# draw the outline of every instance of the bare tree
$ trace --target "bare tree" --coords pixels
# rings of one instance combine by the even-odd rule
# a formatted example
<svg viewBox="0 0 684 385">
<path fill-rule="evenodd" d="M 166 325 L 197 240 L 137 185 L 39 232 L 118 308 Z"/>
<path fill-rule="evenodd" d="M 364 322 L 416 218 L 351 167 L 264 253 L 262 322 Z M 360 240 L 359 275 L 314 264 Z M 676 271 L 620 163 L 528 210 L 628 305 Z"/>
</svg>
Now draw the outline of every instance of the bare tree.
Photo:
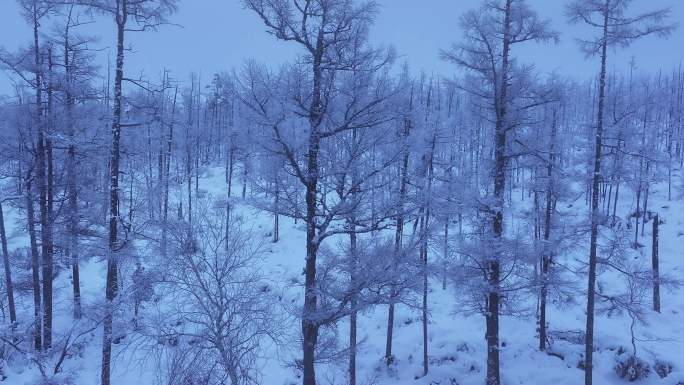
<svg viewBox="0 0 684 385">
<path fill-rule="evenodd" d="M 65 253 L 70 261 L 72 272 L 73 311 L 74 318 L 78 319 L 82 316 L 81 303 L 78 238 L 79 226 L 78 193 L 78 173 L 77 160 L 81 117 L 78 116 L 77 103 L 87 100 L 92 94 L 89 83 L 95 75 L 95 70 L 91 64 L 93 55 L 88 46 L 95 39 L 78 34 L 78 28 L 92 22 L 90 17 L 83 18 L 83 11 L 78 8 L 74 0 L 62 7 L 64 23 L 56 28 L 54 43 L 61 46 L 63 74 L 59 82 L 59 90 L 63 92 L 64 116 L 63 123 L 65 127 L 67 152 L 66 167 L 67 222 L 66 227 L 68 238 L 66 242 Z"/>
<path fill-rule="evenodd" d="M 360 60 L 366 61 L 367 70 L 380 67 L 387 61 L 367 60 L 374 54 L 372 50 L 360 56 L 355 54 L 354 47 L 360 36 L 364 36 L 376 12 L 375 2 L 338 1 L 328 0 L 282 1 L 244 0 L 245 5 L 260 17 L 270 33 L 280 40 L 293 42 L 303 48 L 309 64 L 307 82 L 311 86 L 295 96 L 297 114 L 307 120 L 308 127 L 304 165 L 283 134 L 278 120 L 270 119 L 275 136 L 281 146 L 280 152 L 286 156 L 289 166 L 305 189 L 305 206 L 302 217 L 307 227 L 304 307 L 302 311 L 303 359 L 303 385 L 314 385 L 316 380 L 314 363 L 320 325 L 326 317 L 320 315 L 318 296 L 316 288 L 317 256 L 321 242 L 330 235 L 349 232 L 348 229 L 330 231 L 329 226 L 335 217 L 344 214 L 345 204 L 339 204 L 328 210 L 319 201 L 321 174 L 321 150 L 324 140 L 355 128 L 372 127 L 381 121 L 374 114 L 382 105 L 383 96 L 367 100 L 352 100 L 347 111 L 339 120 L 331 118 L 334 79 L 337 73 L 355 67 Z M 266 111 L 261 99 L 252 98 L 252 109 L 263 115 Z"/>
<path fill-rule="evenodd" d="M 667 8 L 632 16 L 625 15 L 633 0 L 578 0 L 567 3 L 566 15 L 572 23 L 583 23 L 600 30 L 597 37 L 586 40 L 578 40 L 582 52 L 587 56 L 600 56 L 599 87 L 597 101 L 598 105 L 596 122 L 591 204 L 591 232 L 589 261 L 586 320 L 585 373 L 585 385 L 592 385 L 593 379 L 594 321 L 596 284 L 597 248 L 599 229 L 602 221 L 599 205 L 599 191 L 602 180 L 601 168 L 603 145 L 604 118 L 606 85 L 606 72 L 609 47 L 619 46 L 626 47 L 639 38 L 650 35 L 665 36 L 672 32 L 674 26 L 666 24 L 670 12 Z"/>
<path fill-rule="evenodd" d="M 507 137 L 509 132 L 520 124 L 520 114 L 539 104 L 535 99 L 525 95 L 525 86 L 520 87 L 527 77 L 528 68 L 517 66 L 513 59 L 512 49 L 515 45 L 531 41 L 544 41 L 556 39 L 557 35 L 549 30 L 549 21 L 543 20 L 521 0 L 506 0 L 502 1 L 486 1 L 479 10 L 469 11 L 461 18 L 461 26 L 465 33 L 465 42 L 453 46 L 451 50 L 442 52 L 443 58 L 452 62 L 472 73 L 485 85 L 477 89 L 475 83 L 468 91 L 477 96 L 484 96 L 489 109 L 494 118 L 494 137 L 493 194 L 485 210 L 489 219 L 491 227 L 489 234 L 497 252 L 503 251 L 504 225 L 504 198 L 506 182 L 506 172 L 509 155 Z M 489 288 L 486 297 L 487 376 L 486 381 L 487 385 L 499 385 L 501 381 L 499 370 L 499 312 L 501 296 L 500 286 L 504 278 L 501 274 L 501 259 L 494 253 L 484 263 L 482 272 Z"/>
<path fill-rule="evenodd" d="M 180 255 L 172 258 L 166 285 L 175 305 L 167 317 L 181 319 L 172 330 L 164 330 L 165 335 L 174 336 L 183 348 L 210 351 L 213 360 L 219 363 L 221 370 L 232 385 L 261 384 L 259 363 L 264 356 L 264 345 L 279 338 L 279 326 L 282 322 L 276 318 L 276 293 L 272 292 L 271 284 L 260 276 L 261 252 L 254 236 L 239 223 L 234 221 L 229 222 L 230 231 L 224 229 L 226 222 L 223 218 L 224 213 L 220 207 L 209 208 L 205 202 L 198 201 L 194 236 L 198 245 L 196 250 L 189 250 L 181 245 L 187 243 L 188 234 L 182 231 L 176 235 Z"/>
<path fill-rule="evenodd" d="M 124 100 L 122 86 L 125 80 L 132 80 L 124 77 L 125 38 L 127 32 L 153 30 L 166 22 L 166 17 L 176 11 L 176 0 L 81 0 L 78 2 L 113 18 L 116 28 L 116 58 L 114 87 L 114 100 L 111 130 L 110 166 L 109 205 L 109 227 L 106 288 L 106 307 L 103 324 L 103 345 L 101 385 L 110 385 L 113 304 L 118 288 L 118 252 L 123 249 L 124 244 L 119 236 L 118 225 L 121 220 L 119 209 L 120 148 L 122 128 L 128 125 L 122 121 L 122 111 Z"/>
</svg>

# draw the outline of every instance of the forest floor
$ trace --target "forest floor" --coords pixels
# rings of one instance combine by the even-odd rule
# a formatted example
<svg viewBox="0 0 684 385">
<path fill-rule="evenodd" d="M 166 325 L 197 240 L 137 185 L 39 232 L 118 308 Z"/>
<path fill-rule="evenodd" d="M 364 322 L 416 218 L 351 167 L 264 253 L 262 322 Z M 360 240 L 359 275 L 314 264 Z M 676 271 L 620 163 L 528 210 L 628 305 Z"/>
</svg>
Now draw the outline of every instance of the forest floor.
<svg viewBox="0 0 684 385">
<path fill-rule="evenodd" d="M 479 385 L 484 383 L 485 362 L 484 317 L 478 314 L 466 314 L 458 309 L 457 300 L 460 294 L 450 283 L 444 291 L 438 278 L 430 281 L 429 304 L 429 341 L 430 371 L 426 377 L 416 378 L 422 371 L 422 329 L 419 310 L 397 305 L 393 350 L 397 360 L 390 369 L 385 366 L 383 360 L 387 320 L 387 306 L 379 306 L 359 316 L 358 385 L 408 384 Z M 535 315 L 533 311 L 502 317 L 500 334 L 502 343 L 501 370 L 504 385 L 575 385 L 583 383 L 584 372 L 578 367 L 585 345 L 557 339 L 550 348 L 552 355 L 538 351 Z M 654 372 L 640 383 L 646 385 L 675 385 L 684 380 L 684 297 L 680 289 L 662 289 L 662 313 L 648 312 L 644 323 L 636 326 L 638 355 L 653 367 L 657 361 L 670 363 L 674 371 L 662 379 Z M 271 243 L 272 215 L 253 208 L 244 203 L 238 203 L 245 225 L 262 238 L 265 254 L 262 268 L 265 275 L 286 293 L 282 300 L 299 304 L 303 289 L 290 283 L 300 281 L 304 258 L 305 233 L 302 226 L 287 218 L 281 220 L 280 242 Z M 684 249 L 680 238 L 684 233 L 684 200 L 681 196 L 680 178 L 674 177 L 672 202 L 667 201 L 667 184 L 652 186 L 649 206 L 661 216 L 660 252 L 661 272 L 679 279 L 684 269 Z M 613 370 L 621 351 L 631 352 L 630 319 L 626 314 L 613 312 L 597 315 L 594 384 L 600 385 L 624 383 Z M 133 344 L 116 345 L 112 381 L 114 385 L 159 384 L 156 369 L 156 358 L 149 349 L 135 348 Z M 264 385 L 287 385 L 302 383 L 291 363 L 300 355 L 297 337 L 299 323 L 293 319 L 287 325 L 292 341 L 285 347 L 270 346 L 261 363 Z M 76 385 L 99 385 L 102 331 L 99 327 L 84 339 L 85 346 L 81 357 L 70 357 L 64 374 Z M 582 331 L 585 325 L 585 278 L 576 281 L 578 290 L 574 301 L 551 304 L 548 313 L 549 329 L 556 331 Z M 81 272 L 83 303 L 95 313 L 103 300 L 105 265 L 100 257 L 82 261 Z M 55 316 L 56 334 L 72 327 L 69 272 L 64 272 L 56 279 Z M 33 384 L 40 376 L 32 362 L 17 360 L 4 369 L 9 385 Z M 225 199 L 223 169 L 206 168 L 200 181 L 200 189 L 206 191 L 208 199 Z M 23 228 L 23 215 L 6 208 L 6 224 L 9 229 L 11 250 L 28 246 L 28 237 Z M 320 365 L 317 369 L 320 384 L 345 384 L 346 355 L 342 355 L 339 361 Z M 651 253 L 651 229 L 649 225 L 640 241 L 645 246 L 628 256 L 650 267 Z M 20 317 L 32 318 L 30 289 L 19 290 Z M 578 265 L 587 258 L 586 247 L 579 247 L 563 257 L 570 264 Z M 605 274 L 598 279 L 603 288 L 624 285 L 614 274 Z M 625 193 L 618 211 L 623 219 L 633 209 L 633 199 Z M 346 346 L 348 325 L 346 320 L 338 323 L 340 346 Z M 584 199 L 580 198 L 577 213 L 585 213 Z"/>
</svg>

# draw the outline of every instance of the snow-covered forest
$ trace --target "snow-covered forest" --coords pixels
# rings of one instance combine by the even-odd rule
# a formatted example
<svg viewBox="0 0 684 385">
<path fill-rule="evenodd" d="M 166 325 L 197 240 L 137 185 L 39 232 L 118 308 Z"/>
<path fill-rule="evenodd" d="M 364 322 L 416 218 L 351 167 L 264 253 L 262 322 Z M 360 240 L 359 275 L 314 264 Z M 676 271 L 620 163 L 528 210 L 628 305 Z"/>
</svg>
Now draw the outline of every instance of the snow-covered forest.
<svg viewBox="0 0 684 385">
<path fill-rule="evenodd" d="M 565 0 L 563 20 L 586 33 L 569 37 L 525 0 L 485 0 L 461 14 L 433 57 L 452 66 L 450 76 L 417 70 L 392 45 L 371 44 L 372 25 L 385 9 L 371 0 L 237 0 L 274 44 L 297 49 L 297 57 L 283 64 L 243 58 L 243 65 L 213 74 L 178 74 L 163 67 L 149 68 L 146 77 L 126 68 L 129 56 L 146 54 L 131 48 L 130 38 L 172 27 L 178 7 L 193 7 L 192 0 L 17 0 L 17 18 L 29 27 L 20 49 L 0 47 L 0 67 L 13 83 L 0 99 L 0 229 L 3 271 L 0 286 L 0 384 L 23 385 L 253 385 L 374 385 L 397 384 L 471 385 L 684 384 L 684 247 L 684 67 L 641 70 L 637 57 L 622 70 L 614 65 L 615 55 L 638 40 L 657 42 L 680 33 L 671 11 L 628 0 Z M 591 62 L 592 73 L 546 73 L 534 64 L 558 40 L 576 40 L 573 54 Z M 104 66 L 99 36 L 87 34 L 92 23 L 103 23 L 115 44 Z"/>
</svg>

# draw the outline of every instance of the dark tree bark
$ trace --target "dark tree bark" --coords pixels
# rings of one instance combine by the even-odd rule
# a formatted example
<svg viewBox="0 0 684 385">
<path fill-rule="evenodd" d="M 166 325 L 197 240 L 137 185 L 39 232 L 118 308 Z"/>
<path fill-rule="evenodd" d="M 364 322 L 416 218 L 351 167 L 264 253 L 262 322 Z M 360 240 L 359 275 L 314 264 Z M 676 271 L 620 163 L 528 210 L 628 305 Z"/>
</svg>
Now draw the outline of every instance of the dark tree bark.
<svg viewBox="0 0 684 385">
<path fill-rule="evenodd" d="M 313 56 L 313 64 L 312 68 L 313 80 L 312 99 L 309 110 L 309 121 L 310 131 L 308 143 L 306 177 L 305 185 L 306 191 L 305 199 L 306 205 L 306 253 L 305 276 L 305 295 L 302 319 L 303 351 L 303 366 L 304 370 L 303 385 L 315 385 L 316 381 L 315 372 L 315 349 L 318 338 L 319 323 L 314 319 L 318 304 L 318 300 L 316 292 L 316 274 L 317 268 L 316 263 L 319 244 L 317 237 L 317 200 L 319 169 L 318 157 L 320 149 L 321 139 L 319 129 L 323 116 L 322 83 L 323 79 L 322 62 L 324 50 L 323 41 L 323 31 L 320 30 Z"/>
<path fill-rule="evenodd" d="M 437 133 L 434 131 L 428 153 L 425 157 L 425 166 L 424 185 L 423 189 L 424 197 L 423 207 L 421 209 L 422 213 L 420 221 L 421 235 L 420 258 L 422 270 L 422 301 L 421 318 L 423 337 L 423 376 L 427 376 L 429 369 L 429 365 L 428 344 L 429 340 L 428 335 L 428 298 L 429 286 L 428 277 L 429 273 L 428 268 L 428 251 L 429 226 L 431 215 L 431 206 L 432 186 L 434 174 L 434 155 L 437 137 Z M 430 90 L 428 95 L 427 108 L 429 112 L 430 106 Z"/>
<path fill-rule="evenodd" d="M 350 221 L 350 286 L 352 293 L 352 298 L 350 302 L 351 311 L 350 318 L 349 352 L 349 385 L 356 385 L 357 381 L 356 368 L 357 338 L 357 311 L 356 309 L 358 305 L 357 293 L 358 287 L 358 267 L 357 244 L 357 235 L 355 231 L 355 223 L 356 219 L 353 215 Z"/>
<path fill-rule="evenodd" d="M 11 326 L 12 330 L 14 330 L 17 321 L 16 314 L 12 276 L 7 240 L 7 236 L 4 221 L 4 215 L 2 207 L 2 202 L 0 199 L 0 241 L 2 245 L 3 260 L 5 276 L 5 281 Z"/>
<path fill-rule="evenodd" d="M 553 176 L 555 160 L 555 143 L 557 130 L 556 113 L 554 109 L 554 119 L 552 125 L 552 129 L 549 150 L 549 157 L 547 161 L 547 173 L 548 183 L 546 193 L 545 219 L 543 236 L 544 244 L 544 252 L 542 256 L 541 273 L 540 313 L 539 324 L 539 348 L 542 352 L 546 350 L 547 330 L 547 325 L 546 306 L 548 291 L 550 267 L 553 259 L 549 244 L 551 231 L 551 223 L 554 204 L 554 193 Z"/>
<path fill-rule="evenodd" d="M 192 82 L 190 98 L 190 102 L 188 108 L 188 120 L 185 129 L 185 142 L 186 162 L 185 166 L 187 189 L 187 214 L 188 228 L 187 230 L 188 242 L 192 242 L 193 235 L 192 230 L 193 224 L 192 211 L 193 213 L 192 204 L 193 157 L 195 155 L 192 149 L 191 137 L 190 133 L 194 122 L 193 116 L 194 102 L 193 104 L 194 92 L 194 75 L 191 80 Z"/>
<path fill-rule="evenodd" d="M 39 193 L 39 217 L 41 232 L 41 247 L 42 287 L 43 309 L 42 313 L 43 349 L 47 349 L 51 347 L 52 313 L 52 260 L 50 251 L 51 239 L 51 232 L 48 214 L 48 196 L 46 179 L 46 164 L 47 152 L 45 146 L 45 138 L 42 130 L 39 130 L 36 149 L 37 153 L 37 159 L 36 176 Z"/>
<path fill-rule="evenodd" d="M 496 119 L 495 123 L 494 172 L 494 206 L 492 216 L 492 228 L 495 241 L 499 243 L 503 240 L 504 226 L 504 217 L 503 213 L 506 178 L 506 145 L 508 94 L 511 16 L 512 0 L 506 0 L 504 13 L 501 74 L 498 80 L 499 84 L 499 98 L 495 101 Z M 499 257 L 497 256 L 491 260 L 487 262 L 487 271 L 485 275 L 490 287 L 486 302 L 487 310 L 485 315 L 486 323 L 487 359 L 487 368 L 486 385 L 500 385 L 499 328 L 500 286 L 501 278 Z"/>
<path fill-rule="evenodd" d="M 241 195 L 242 199 L 245 199 L 246 197 L 248 178 L 248 163 L 249 155 L 245 153 L 243 160 L 243 164 L 242 183 L 242 190 Z"/>
<path fill-rule="evenodd" d="M 351 214 L 348 221 L 349 227 L 350 246 L 349 250 L 350 264 L 349 268 L 350 278 L 350 289 L 351 295 L 350 306 L 351 310 L 350 315 L 349 356 L 349 385 L 356 385 L 357 381 L 356 367 L 357 349 L 357 327 L 359 283 L 358 284 L 359 266 L 359 262 L 357 250 L 357 236 L 356 227 L 357 217 L 355 209 Z M 359 198 L 358 194 L 361 188 L 358 176 L 358 166 L 353 164 L 351 175 L 351 187 L 352 185 L 351 198 L 352 202 L 356 204 Z M 359 146 L 358 130 L 354 128 L 351 132 L 352 149 L 354 154 Z"/>
<path fill-rule="evenodd" d="M 53 159 L 52 130 L 54 122 L 53 91 L 53 84 L 52 73 L 53 69 L 51 48 L 48 46 L 47 53 L 48 66 L 47 99 L 47 115 L 46 134 L 44 138 L 44 144 L 45 180 L 43 187 L 45 190 L 45 215 L 41 219 L 41 226 L 43 261 L 43 296 L 44 300 L 43 304 L 44 308 L 43 345 L 46 350 L 52 347 L 53 300 L 53 256 L 54 252 L 53 235 L 54 211 L 54 170 Z"/>
<path fill-rule="evenodd" d="M 404 126 L 402 134 L 403 148 L 402 160 L 400 172 L 399 199 L 397 210 L 394 251 L 393 255 L 394 261 L 392 265 L 396 276 L 396 268 L 400 259 L 400 255 L 403 251 L 402 249 L 404 226 L 404 208 L 407 193 L 410 150 L 409 151 L 408 137 L 410 133 L 411 125 L 411 118 L 404 118 Z M 392 364 L 394 360 L 392 353 L 393 332 L 396 298 L 398 294 L 396 284 L 393 282 L 390 288 L 390 293 L 388 313 L 388 319 L 386 339 L 385 361 L 388 366 Z"/>
<path fill-rule="evenodd" d="M 25 194 L 27 210 L 27 225 L 30 241 L 30 245 L 33 289 L 34 311 L 34 323 L 33 327 L 34 337 L 34 347 L 38 352 L 42 347 L 42 304 L 41 295 L 40 272 L 40 263 L 35 224 L 34 195 L 32 189 L 33 176 L 31 171 L 29 171 L 26 178 Z"/>
<path fill-rule="evenodd" d="M 174 95 L 171 114 L 171 120 L 169 123 L 168 132 L 166 136 L 165 163 L 163 167 L 163 187 L 164 191 L 163 202 L 163 210 L 162 215 L 163 219 L 162 230 L 162 239 L 161 250 L 163 258 L 167 256 L 168 230 L 168 219 L 169 197 L 169 190 L 170 168 L 174 129 L 176 105 L 178 90 L 177 85 L 174 89 Z"/>
<path fill-rule="evenodd" d="M 68 236 L 67 255 L 71 262 L 72 268 L 73 314 L 75 319 L 81 319 L 81 313 L 80 276 L 79 264 L 78 241 L 78 224 L 79 220 L 78 207 L 77 177 L 76 172 L 76 141 L 74 115 L 75 100 L 73 95 L 74 69 L 71 62 L 72 51 L 69 40 L 69 28 L 68 25 L 65 32 L 64 53 L 64 60 L 66 84 L 65 95 L 66 115 L 69 141 L 67 153 L 67 186 L 68 208 L 67 228 Z"/>
<path fill-rule="evenodd" d="M 233 115 L 234 101 L 231 100 L 231 116 L 229 122 L 229 128 L 227 149 L 226 170 L 227 197 L 226 206 L 226 239 L 228 236 L 229 224 L 231 213 L 231 201 L 234 169 L 236 148 L 234 144 L 235 140 L 233 129 Z"/>
<path fill-rule="evenodd" d="M 652 241 L 652 252 L 653 296 L 653 307 L 654 311 L 660 313 L 661 309 L 660 296 L 660 285 L 659 262 L 659 215 L 655 214 L 653 218 Z"/>
<path fill-rule="evenodd" d="M 48 197 L 46 177 L 46 167 L 45 128 L 43 105 L 43 64 L 39 41 L 40 12 L 38 3 L 33 1 L 31 12 L 33 32 L 33 44 L 34 62 L 36 115 L 35 119 L 38 136 L 37 141 L 36 176 L 39 193 L 39 214 L 41 227 L 42 279 L 42 288 L 43 306 L 41 314 L 42 332 L 42 348 L 46 349 L 51 346 L 52 312 L 52 280 L 51 231 L 48 214 Z"/>
<path fill-rule="evenodd" d="M 118 291 L 118 252 L 121 247 L 118 237 L 118 223 L 120 219 L 119 204 L 120 148 L 121 126 L 123 96 L 122 91 L 124 56 L 124 45 L 125 29 L 128 16 L 128 0 L 122 0 L 119 8 L 117 8 L 115 18 L 117 30 L 117 50 L 114 89 L 114 100 L 111 130 L 110 169 L 109 204 L 109 230 L 107 264 L 106 287 L 105 291 L 106 303 L 103 325 L 102 363 L 101 380 L 101 385 L 110 385 L 111 357 L 113 330 L 113 315 L 114 301 Z"/>
<path fill-rule="evenodd" d="M 280 180 L 278 172 L 276 172 L 274 183 L 274 214 L 273 233 L 273 237 L 272 241 L 276 244 L 279 240 L 279 214 L 280 206 L 279 208 L 280 198 Z"/>
<path fill-rule="evenodd" d="M 609 14 L 607 6 L 603 14 L 603 37 L 601 47 L 601 66 L 599 78 L 599 89 L 597 119 L 595 138 L 595 144 L 594 165 L 592 183 L 591 210 L 591 230 L 587 298 L 585 354 L 585 385 L 592 385 L 593 377 L 593 351 L 596 277 L 598 230 L 600 222 L 599 199 L 599 188 L 601 181 L 601 165 L 603 133 L 606 78 L 607 49 Z"/>
</svg>

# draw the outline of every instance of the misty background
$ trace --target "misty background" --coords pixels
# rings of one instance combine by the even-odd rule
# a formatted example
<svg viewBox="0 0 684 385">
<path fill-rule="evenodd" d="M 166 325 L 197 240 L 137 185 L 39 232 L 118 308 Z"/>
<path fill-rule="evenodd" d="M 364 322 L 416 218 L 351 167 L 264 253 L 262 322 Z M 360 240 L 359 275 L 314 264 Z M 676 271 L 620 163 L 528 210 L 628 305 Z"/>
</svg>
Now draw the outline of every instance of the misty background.
<svg viewBox="0 0 684 385">
<path fill-rule="evenodd" d="M 241 68 L 248 59 L 274 66 L 287 62 L 300 53 L 295 44 L 278 44 L 275 38 L 267 34 L 258 17 L 244 8 L 240 0 L 187 0 L 180 2 L 178 12 L 170 18 L 174 25 L 161 26 L 157 32 L 127 34 L 127 46 L 133 50 L 127 54 L 125 65 L 127 73 L 154 80 L 158 79 L 164 67 L 176 78 L 184 79 L 192 72 L 200 73 L 208 80 L 214 73 Z M 407 62 L 414 70 L 448 76 L 457 71 L 455 66 L 439 59 L 439 50 L 448 48 L 451 43 L 460 39 L 459 17 L 464 12 L 479 6 L 480 0 L 378 0 L 381 8 L 370 35 L 371 42 L 376 45 L 394 46 L 399 56 L 398 63 Z M 585 57 L 579 52 L 574 38 L 593 33 L 584 26 L 568 25 L 563 14 L 565 1 L 557 0 L 528 0 L 529 4 L 543 17 L 552 19 L 554 28 L 561 32 L 561 41 L 556 45 L 527 44 L 518 51 L 521 59 L 534 55 L 534 60 L 530 59 L 542 73 L 556 72 L 577 79 L 585 79 L 598 73 L 598 59 Z M 628 48 L 612 53 L 609 65 L 611 70 L 623 71 L 629 68 L 629 63 L 633 57 L 638 68 L 652 72 L 677 67 L 683 59 L 684 35 L 680 29 L 667 39 L 642 39 Z M 21 17 L 17 4 L 12 0 L 0 0 L 0 45 L 10 51 L 29 43 L 30 27 Z M 84 33 L 101 38 L 94 48 L 101 49 L 97 62 L 101 66 L 100 73 L 106 77 L 108 55 L 113 62 L 115 48 L 113 42 L 115 35 L 112 22 L 95 22 L 79 30 Z M 632 13 L 651 8 L 672 7 L 672 21 L 684 21 L 684 1 L 672 0 L 635 1 Z M 0 75 L 0 95 L 13 94 L 13 81 L 4 70 Z"/>
</svg>

